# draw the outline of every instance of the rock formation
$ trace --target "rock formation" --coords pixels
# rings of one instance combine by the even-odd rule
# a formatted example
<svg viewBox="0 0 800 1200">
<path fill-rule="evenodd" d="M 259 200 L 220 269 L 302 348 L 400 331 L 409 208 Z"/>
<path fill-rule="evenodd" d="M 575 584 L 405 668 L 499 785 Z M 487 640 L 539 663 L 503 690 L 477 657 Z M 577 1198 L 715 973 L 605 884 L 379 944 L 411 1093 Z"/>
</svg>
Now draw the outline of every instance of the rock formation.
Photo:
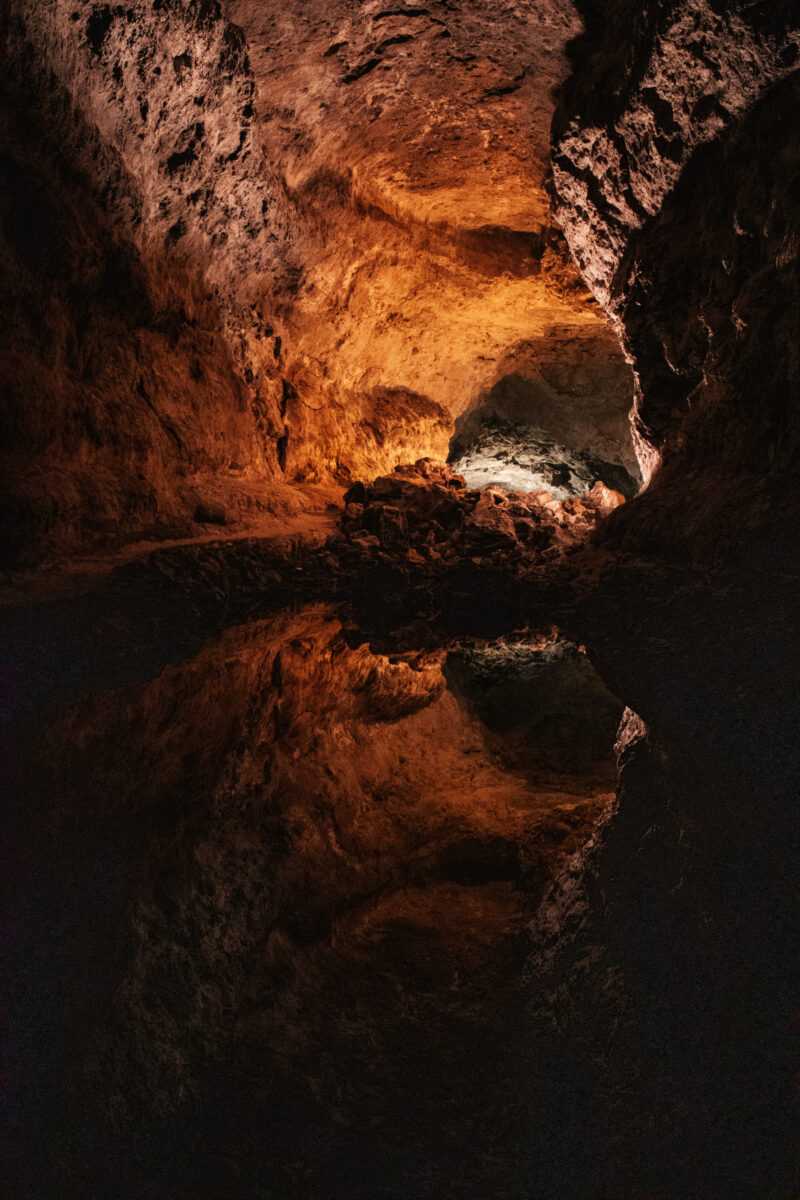
<svg viewBox="0 0 800 1200">
<path fill-rule="evenodd" d="M 455 418 L 484 401 L 508 375 L 530 411 L 589 410 L 584 425 L 608 427 L 622 455 L 631 380 L 612 334 L 588 297 L 551 222 L 545 188 L 553 89 L 568 71 L 565 44 L 580 28 L 571 4 L 544 0 L 527 11 L 510 2 L 498 13 L 437 3 L 424 8 L 313 2 L 296 11 L 242 1 L 107 5 L 90 0 L 12 0 L 4 26 L 10 68 L 4 80 L 6 402 L 12 446 L 4 472 L 8 555 L 24 562 L 137 540 L 193 536 L 208 523 L 253 528 L 267 514 L 282 516 L 320 507 L 314 484 L 331 489 L 426 455 L 446 459 Z"/>
<path fill-rule="evenodd" d="M 797 156 L 786 130 L 797 103 L 798 19 L 794 6 L 699 3 L 611 6 L 574 48 L 575 72 L 563 92 L 554 127 L 554 200 L 574 256 L 620 330 L 636 375 L 635 430 L 648 487 L 597 530 L 596 585 L 587 596 L 579 624 L 604 679 L 636 711 L 621 738 L 622 783 L 618 807 L 586 892 L 553 893 L 553 911 L 575 935 L 575 1013 L 627 1013 L 608 1052 L 620 1070 L 592 1076 L 605 1112 L 594 1134 L 608 1150 L 606 1190 L 620 1194 L 661 1194 L 668 1170 L 670 1194 L 791 1196 L 799 1169 L 790 1128 L 796 1117 L 796 959 L 788 947 L 796 942 L 797 760 L 791 732 L 800 666 L 790 581 L 797 555 L 793 446 L 798 371 L 794 347 L 798 280 Z M 572 1027 L 578 1055 L 589 1050 L 579 1016 Z M 563 959 L 553 968 L 561 988 L 568 968 Z M 638 1118 L 623 1097 L 637 1094 Z"/>
</svg>

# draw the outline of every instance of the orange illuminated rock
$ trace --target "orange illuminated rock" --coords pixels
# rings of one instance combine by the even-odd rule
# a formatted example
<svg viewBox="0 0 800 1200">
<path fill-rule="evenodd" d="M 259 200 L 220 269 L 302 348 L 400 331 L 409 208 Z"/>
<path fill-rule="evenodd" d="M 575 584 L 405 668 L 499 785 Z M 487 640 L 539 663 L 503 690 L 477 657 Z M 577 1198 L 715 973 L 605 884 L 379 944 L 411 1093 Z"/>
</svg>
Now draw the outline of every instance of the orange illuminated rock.
<svg viewBox="0 0 800 1200">
<path fill-rule="evenodd" d="M 598 480 L 587 494 L 598 506 L 603 511 L 611 511 L 616 508 L 625 503 L 625 497 L 619 492 L 609 487 L 602 482 Z"/>
<path fill-rule="evenodd" d="M 458 419 L 509 392 L 514 410 L 549 415 L 559 436 L 573 428 L 611 446 L 625 443 L 631 380 L 613 336 L 577 275 L 550 220 L 545 185 L 554 89 L 568 73 L 566 47 L 580 25 L 570 0 L 413 8 L 317 0 L 298 6 L 250 0 L 182 5 L 135 0 L 126 6 L 11 0 L 7 62 L 11 117 L 1 129 L 9 173 L 4 249 L 3 373 L 16 443 L 2 461 L 7 553 L 19 557 L 197 533 L 197 497 L 225 514 L 230 533 L 332 498 L 334 489 L 426 455 L 444 460 Z"/>
</svg>

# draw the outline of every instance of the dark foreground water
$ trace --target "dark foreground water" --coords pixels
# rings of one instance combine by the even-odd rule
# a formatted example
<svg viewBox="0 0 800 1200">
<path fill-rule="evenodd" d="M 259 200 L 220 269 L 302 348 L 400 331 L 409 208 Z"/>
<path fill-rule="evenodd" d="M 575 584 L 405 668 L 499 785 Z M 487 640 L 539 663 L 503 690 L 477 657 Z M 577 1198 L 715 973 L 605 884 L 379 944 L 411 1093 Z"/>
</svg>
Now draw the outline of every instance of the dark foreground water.
<svg viewBox="0 0 800 1200">
<path fill-rule="evenodd" d="M 87 667 L 74 669 L 68 632 L 53 646 L 53 689 L 40 662 L 28 697 L 21 671 L 7 726 L 17 834 L 11 938 L 13 1158 L 21 1195 L 376 1200 L 556 1196 L 565 1171 L 580 1167 L 581 1122 L 590 1119 L 579 1066 L 549 1054 L 551 998 L 544 1004 L 531 964 L 533 923 L 549 885 L 607 815 L 615 784 L 609 753 L 620 710 L 577 649 L 547 640 L 376 655 L 329 608 L 313 606 L 236 626 L 183 654 L 171 643 L 163 663 L 114 650 L 120 669 L 97 648 Z"/>
</svg>

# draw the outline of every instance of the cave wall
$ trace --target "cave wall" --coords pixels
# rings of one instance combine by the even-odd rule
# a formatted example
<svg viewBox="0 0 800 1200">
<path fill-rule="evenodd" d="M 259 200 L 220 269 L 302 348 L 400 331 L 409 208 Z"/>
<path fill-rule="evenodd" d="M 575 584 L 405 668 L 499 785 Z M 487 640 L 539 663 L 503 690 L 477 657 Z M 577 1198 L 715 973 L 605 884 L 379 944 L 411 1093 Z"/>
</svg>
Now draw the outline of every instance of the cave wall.
<svg viewBox="0 0 800 1200">
<path fill-rule="evenodd" d="M 256 388 L 241 352 L 238 331 L 244 318 L 241 294 L 223 303 L 210 249 L 225 245 L 230 279 L 250 269 L 271 269 L 252 239 L 276 193 L 275 181 L 241 169 L 239 135 L 254 86 L 239 34 L 222 19 L 216 5 L 118 7 L 47 5 L 12 5 L 3 27 L 9 67 L 3 86 L 3 131 L 6 183 L 3 226 L 5 463 L 4 482 L 11 553 L 23 558 L 139 537 L 186 536 L 196 515 L 219 521 L 269 507 L 263 483 L 283 479 L 278 445 L 283 386 L 271 330 L 258 306 L 246 310 L 246 325 L 267 364 Z M 270 228 L 280 228 L 280 218 L 271 211 Z"/>
<path fill-rule="evenodd" d="M 766 531 L 774 520 L 781 529 L 791 525 L 798 370 L 796 351 L 798 158 L 784 128 L 797 104 L 797 74 L 773 85 L 728 135 L 697 151 L 660 212 L 636 241 L 619 311 L 638 370 L 641 394 L 636 421 L 662 465 L 640 510 L 608 533 L 628 545 L 627 525 L 667 554 L 727 562 L 734 556 L 754 562 L 778 549 L 774 534 Z M 708 195 L 708 178 L 730 181 Z M 758 170 L 741 168 L 758 162 Z"/>
<path fill-rule="evenodd" d="M 239 579 L 214 547 L 182 592 L 187 567 L 168 555 L 143 568 L 147 619 L 168 646 L 169 668 L 143 657 L 111 611 L 111 675 L 127 664 L 116 696 L 83 696 L 54 719 L 10 729 L 19 836 L 18 1057 L 26 1062 L 16 1155 L 65 1194 L 85 1195 L 88 1175 L 104 1189 L 167 1195 L 198 1182 L 231 1196 L 277 1186 L 308 1196 L 347 1149 L 362 1172 L 349 1194 L 376 1195 L 390 1152 L 399 1194 L 490 1194 L 500 1170 L 507 1195 L 789 1199 L 797 1195 L 798 821 L 795 435 L 797 270 L 796 23 L 790 4 L 589 3 L 554 122 L 553 201 L 574 255 L 623 337 L 637 376 L 636 428 L 648 489 L 607 519 L 589 548 L 570 557 L 562 624 L 629 708 L 619 740 L 622 787 L 612 815 L 590 795 L 593 839 L 581 838 L 581 797 L 548 798 L 540 846 L 514 780 L 510 793 L 433 663 L 422 673 L 351 648 L 328 617 L 291 614 L 265 629 L 234 631 L 182 664 L 163 600 L 186 626 L 209 598 L 230 616 Z M 424 33 L 395 24 L 383 43 L 381 9 L 307 5 L 258 35 L 272 8 L 161 3 L 122 10 L 79 4 L 17 5 L 6 27 L 16 66 L 4 84 L 13 111 L 30 72 L 31 126 L 7 119 L 3 268 L 12 300 L 16 400 L 7 405 L 12 540 L 16 548 L 84 548 L 90 539 L 187 528 L 201 501 L 269 507 L 275 480 L 339 479 L 446 445 L 453 419 L 520 362 L 544 377 L 562 344 L 526 358 L 533 330 L 608 340 L 543 218 L 530 158 L 506 195 L 510 155 L 493 153 L 483 176 L 477 155 L 486 125 L 462 128 L 477 189 L 459 227 L 453 180 L 434 133 L 445 59 L 456 90 L 476 76 L 463 113 L 498 108 L 497 141 L 536 72 L 517 78 L 516 49 L 527 26 L 514 17 L 509 74 L 468 47 L 487 27 L 442 12 Z M 430 1083 L 423 1117 L 381 1106 L 373 1159 L 360 1130 L 376 1103 L 363 996 L 376 996 L 380 1021 L 404 997 L 379 1053 Z M 376 131 L 395 127 L 409 61 L 426 91 L 418 142 L 394 179 Z M 311 1186 L 300 1160 L 269 1154 L 312 1111 L 319 1142 Z M 498 1101 L 465 1175 L 464 1122 L 485 1086 Z M 51 653 L 70 613 L 35 645 L 35 687 L 53 699 Z M 485 1013 L 497 1014 L 484 1058 L 465 1064 L 464 1038 L 485 1039 Z M 342 87 L 341 120 L 316 141 L 317 116 Z M 357 1096 L 339 1076 L 332 1045 L 362 1072 Z M 370 151 L 351 179 L 330 166 L 357 146 Z M 437 1008 L 444 959 L 459 999 Z M 296 63 L 292 110 L 280 103 L 288 60 Z M 440 1176 L 430 1175 L 431 1132 L 444 1143 Z M 88 671 L 79 655 L 60 665 L 70 684 Z M 417 1157 L 402 1159 L 393 1128 L 409 1134 Z M 395 932 L 412 928 L 412 951 L 398 955 Z M 115 583 L 138 611 L 138 596 L 124 572 Z M 427 137 L 433 174 L 415 176 Z M 471 354 L 451 371 L 447 354 L 468 344 Z M 524 747 L 500 748 L 519 768 Z M 59 1129 L 41 1155 L 38 1132 Z"/>
<path fill-rule="evenodd" d="M 620 331 L 636 375 L 636 432 L 648 486 L 596 532 L 591 556 L 598 575 L 586 591 L 578 625 L 604 680 L 632 707 L 619 744 L 622 778 L 618 807 L 599 844 L 584 887 L 554 895 L 554 924 L 572 947 L 556 954 L 553 987 L 570 978 L 573 1053 L 589 1062 L 595 1037 L 606 1038 L 614 1069 L 607 1078 L 589 1068 L 583 1085 L 599 1089 L 601 1114 L 584 1132 L 604 1158 L 608 1191 L 632 1195 L 791 1196 L 797 1189 L 798 1165 L 792 1129 L 797 1117 L 795 1018 L 798 991 L 795 877 L 799 836 L 795 799 L 800 770 L 793 734 L 800 664 L 791 582 L 799 547 L 795 530 L 798 257 L 796 114 L 800 28 L 795 5 L 701 3 L 610 6 L 606 20 L 589 5 L 586 36 L 573 47 L 576 73 L 563 91 L 554 126 L 554 202 L 574 255 Z M 595 967 L 581 973 L 588 953 Z"/>
<path fill-rule="evenodd" d="M 624 439 L 628 373 L 599 309 L 593 306 L 551 221 L 545 188 L 553 89 L 569 70 L 565 47 L 579 27 L 571 2 L 542 0 L 527 11 L 508 3 L 491 16 L 478 4 L 407 9 L 313 3 L 298 10 L 236 2 L 98 4 L 91 0 L 12 0 L 2 26 L 9 68 L 3 83 L 6 190 L 2 236 L 7 316 L 4 332 L 5 491 L 8 557 L 30 561 L 143 538 L 190 536 L 206 525 L 249 526 L 265 513 L 284 513 L 323 503 L 313 487 L 329 488 L 425 455 L 445 459 L 455 419 L 503 378 L 505 360 L 523 363 L 533 408 L 541 394 L 539 363 L 594 355 L 613 364 L 593 384 Z M 555 409 L 575 407 L 575 388 L 567 378 L 545 390 Z"/>
<path fill-rule="evenodd" d="M 617 322 L 636 373 L 638 389 L 635 424 L 641 460 L 648 476 L 679 439 L 681 410 L 710 408 L 702 389 L 704 365 L 719 358 L 721 340 L 751 341 L 735 306 L 744 279 L 793 256 L 790 213 L 775 222 L 768 191 L 793 179 L 792 150 L 778 129 L 781 100 L 773 100 L 773 84 L 792 75 L 800 54 L 793 5 L 714 4 L 711 0 L 682 4 L 664 1 L 645 5 L 614 4 L 605 20 L 587 4 L 588 33 L 573 46 L 574 69 L 553 124 L 553 203 L 574 257 L 595 294 Z M 758 119 L 749 115 L 761 97 L 775 122 L 771 136 L 780 158 L 774 164 L 764 145 L 747 147 L 738 125 Z M 733 167 L 757 154 L 768 177 L 762 182 Z M 619 37 L 629 25 L 635 36 Z"/>
</svg>

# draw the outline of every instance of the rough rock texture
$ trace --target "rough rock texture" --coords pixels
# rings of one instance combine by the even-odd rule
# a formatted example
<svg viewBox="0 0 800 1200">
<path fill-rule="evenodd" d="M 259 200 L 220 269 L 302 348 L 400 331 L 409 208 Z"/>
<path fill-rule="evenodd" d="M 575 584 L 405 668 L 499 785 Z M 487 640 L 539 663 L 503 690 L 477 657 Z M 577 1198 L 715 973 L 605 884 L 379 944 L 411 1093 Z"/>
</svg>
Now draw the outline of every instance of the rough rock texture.
<svg viewBox="0 0 800 1200">
<path fill-rule="evenodd" d="M 586 495 L 561 501 L 548 492 L 520 494 L 499 488 L 466 489 L 463 478 L 446 467 L 422 459 L 368 485 L 357 483 L 347 492 L 340 532 L 327 539 L 325 560 L 340 581 L 340 590 L 355 606 L 359 618 L 379 644 L 383 636 L 412 647 L 435 644 L 444 634 L 490 636 L 549 624 L 557 625 L 576 602 L 573 562 L 599 521 L 623 501 L 623 496 L 598 481 Z"/>
<path fill-rule="evenodd" d="M 558 414 L 585 404 L 626 444 L 630 377 L 600 311 L 591 304 L 549 219 L 545 188 L 553 89 L 569 69 L 564 47 L 580 26 L 568 0 L 542 0 L 535 4 L 398 6 L 315 2 L 298 7 L 212 0 L 108 5 L 91 0 L 12 0 L 1 25 L 8 62 L 2 93 L 4 366 L 6 556 L 31 560 L 126 540 L 191 534 L 209 522 L 240 529 L 267 513 L 295 512 L 319 502 L 306 489 L 375 474 L 424 455 L 445 459 L 454 420 L 513 372 L 533 407 Z M 592 376 L 595 349 L 604 366 Z"/>
<path fill-rule="evenodd" d="M 572 52 L 576 68 L 564 91 L 564 102 L 555 125 L 554 185 L 573 254 L 596 292 L 606 301 L 616 298 L 622 279 L 616 277 L 632 237 L 659 211 L 695 151 L 731 128 L 775 81 L 790 74 L 797 64 L 799 50 L 792 3 L 716 3 L 712 0 L 652 0 L 644 5 L 616 0 L 602 20 L 591 3 L 585 4 L 589 33 Z M 619 36 L 627 24 L 628 37 Z"/>
<path fill-rule="evenodd" d="M 0 591 L 0 607 L 4 671 L 0 691 L 0 724 L 64 702 L 90 680 L 99 688 L 142 682 L 162 664 L 187 658 L 233 623 L 322 599 L 344 603 L 350 622 L 378 647 L 423 650 L 456 643 L 466 635 L 489 638 L 561 624 L 579 603 L 575 564 L 580 564 L 580 550 L 600 519 L 622 501 L 622 496 L 598 483 L 589 495 L 560 502 L 547 493 L 519 495 L 496 488 L 481 492 L 466 490 L 463 479 L 445 466 L 422 459 L 368 485 L 356 483 L 332 533 L 330 519 L 311 525 L 305 520 L 268 538 L 210 536 L 120 555 L 110 566 L 107 559 L 56 578 L 45 576 L 38 592 L 32 592 L 26 579 Z"/>
<path fill-rule="evenodd" d="M 671 409 L 684 406 L 701 379 L 703 358 L 719 352 L 713 342 L 745 333 L 746 315 L 737 313 L 735 299 L 746 277 L 750 289 L 762 266 L 787 266 L 793 254 L 791 229 L 773 219 L 770 190 L 778 176 L 795 171 L 790 147 L 758 156 L 769 175 L 734 169 L 758 151 L 741 143 L 740 125 L 753 127 L 758 101 L 777 127 L 780 107 L 771 90 L 781 79 L 790 79 L 800 59 L 800 43 L 793 3 L 715 3 L 711 0 L 656 0 L 643 6 L 618 0 L 602 20 L 590 3 L 586 7 L 590 33 L 573 48 L 574 69 L 554 123 L 553 184 L 555 210 L 575 258 L 596 295 L 619 321 L 638 379 L 637 429 L 641 459 L 649 476 L 659 460 L 667 430 L 678 433 Z M 787 194 L 777 201 L 796 213 L 794 198 Z M 783 141 L 775 128 L 773 145 Z"/>
<path fill-rule="evenodd" d="M 143 537 L 187 536 L 212 516 L 216 525 L 268 507 L 281 512 L 280 495 L 267 495 L 262 482 L 282 477 L 276 448 L 281 389 L 278 367 L 272 371 L 273 413 L 257 406 L 239 371 L 221 307 L 180 261 L 169 255 L 162 236 L 137 247 L 134 234 L 143 228 L 142 203 L 114 149 L 106 144 L 54 78 L 31 90 L 42 68 L 18 49 L 15 72 L 4 78 L 0 130 L 3 178 L 1 267 L 3 318 L 2 363 L 3 550 L 5 559 L 34 559 L 43 553 Z"/>
<path fill-rule="evenodd" d="M 498 486 L 523 492 L 546 492 L 558 501 L 589 492 L 599 482 L 631 496 L 637 491 L 636 481 L 620 462 L 606 462 L 595 453 L 574 450 L 556 441 L 543 428 L 528 424 L 518 424 L 495 417 L 484 419 L 456 437 L 451 447 L 450 460 L 472 488 L 480 489 L 489 486 Z"/>
<path fill-rule="evenodd" d="M 631 380 L 629 366 L 620 358 L 618 341 L 610 329 L 602 337 L 593 329 L 553 326 L 544 337 L 517 344 L 498 363 L 497 379 L 489 389 L 482 389 L 456 421 L 456 431 L 450 446 L 450 461 L 488 424 L 496 421 L 535 428 L 565 447 L 571 453 L 584 454 L 623 466 L 638 481 L 639 471 L 630 430 Z"/>
<path fill-rule="evenodd" d="M 552 562 L 582 546 L 600 518 L 625 501 L 622 495 L 598 481 L 581 498 L 569 496 L 563 501 L 552 491 L 514 492 L 499 486 L 468 490 L 463 475 L 424 458 L 415 464 L 397 466 L 391 476 L 382 476 L 367 484 L 358 482 L 345 493 L 345 509 L 341 521 L 342 533 L 327 542 L 335 552 L 343 555 L 373 553 L 388 560 L 401 559 L 420 567 L 428 563 L 495 565 L 511 571 L 524 569 L 526 565 Z"/>
<path fill-rule="evenodd" d="M 798 1189 L 796 1012 L 798 995 L 796 870 L 799 836 L 795 798 L 800 769 L 794 733 L 800 664 L 793 596 L 798 564 L 796 441 L 799 159 L 792 127 L 798 101 L 798 14 L 795 4 L 702 3 L 613 4 L 575 48 L 576 75 L 564 91 L 555 127 L 554 188 L 557 212 L 587 278 L 618 323 L 636 374 L 639 451 L 650 485 L 597 531 L 594 570 L 573 635 L 587 642 L 604 679 L 635 711 L 622 740 L 623 783 L 617 811 L 600 838 L 582 890 L 577 869 L 552 896 L 551 919 L 543 929 L 539 969 L 550 963 L 554 1003 L 567 1007 L 570 1053 L 584 1062 L 583 1086 L 599 1096 L 597 1121 L 575 1116 L 566 1135 L 604 1163 L 598 1187 L 613 1195 L 792 1196 Z M 599 1041 L 605 1045 L 603 1065 L 591 1064 Z"/>
</svg>

